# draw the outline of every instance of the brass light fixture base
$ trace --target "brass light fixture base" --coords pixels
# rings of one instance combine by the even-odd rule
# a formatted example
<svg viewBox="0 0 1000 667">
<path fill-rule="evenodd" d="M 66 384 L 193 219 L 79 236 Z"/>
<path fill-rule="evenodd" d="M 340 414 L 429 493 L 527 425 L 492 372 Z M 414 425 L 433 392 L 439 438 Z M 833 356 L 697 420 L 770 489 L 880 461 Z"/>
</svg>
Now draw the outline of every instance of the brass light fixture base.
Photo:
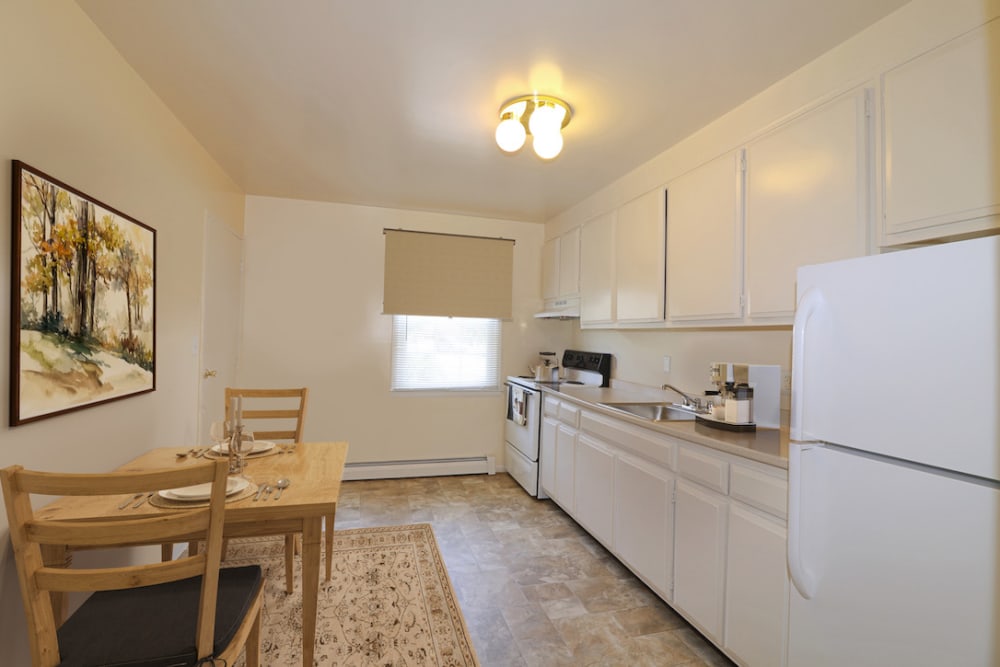
<svg viewBox="0 0 1000 667">
<path fill-rule="evenodd" d="M 519 120 L 529 134 L 528 122 L 534 110 L 544 103 L 562 108 L 564 112 L 561 127 L 565 128 L 569 123 L 572 116 L 572 108 L 565 101 L 553 96 L 533 94 L 524 95 L 509 99 L 500 106 L 499 114 L 502 119 L 507 112 Z M 518 110 L 517 106 L 524 102 L 523 110 Z"/>
</svg>

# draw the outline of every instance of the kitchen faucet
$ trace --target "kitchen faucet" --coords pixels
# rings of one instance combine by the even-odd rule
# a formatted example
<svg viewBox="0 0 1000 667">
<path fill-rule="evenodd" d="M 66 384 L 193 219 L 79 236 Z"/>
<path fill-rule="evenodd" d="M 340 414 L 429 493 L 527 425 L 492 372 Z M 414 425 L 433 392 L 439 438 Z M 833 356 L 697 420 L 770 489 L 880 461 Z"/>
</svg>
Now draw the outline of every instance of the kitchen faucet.
<svg viewBox="0 0 1000 667">
<path fill-rule="evenodd" d="M 671 390 L 679 394 L 683 397 L 683 401 L 682 405 L 694 408 L 696 410 L 700 410 L 702 407 L 700 398 L 691 395 L 669 384 L 665 384 L 660 388 L 663 390 Z"/>
</svg>

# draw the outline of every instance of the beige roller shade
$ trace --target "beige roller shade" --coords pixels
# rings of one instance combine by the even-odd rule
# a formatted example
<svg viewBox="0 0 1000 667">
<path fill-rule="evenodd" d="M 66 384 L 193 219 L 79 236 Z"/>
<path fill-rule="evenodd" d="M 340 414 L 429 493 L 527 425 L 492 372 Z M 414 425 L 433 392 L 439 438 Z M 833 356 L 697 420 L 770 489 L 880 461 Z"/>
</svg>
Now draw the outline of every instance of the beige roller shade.
<svg viewBox="0 0 1000 667">
<path fill-rule="evenodd" d="M 395 314 L 510 319 L 512 315 L 513 240 L 385 229 L 385 260 L 383 314 Z"/>
</svg>

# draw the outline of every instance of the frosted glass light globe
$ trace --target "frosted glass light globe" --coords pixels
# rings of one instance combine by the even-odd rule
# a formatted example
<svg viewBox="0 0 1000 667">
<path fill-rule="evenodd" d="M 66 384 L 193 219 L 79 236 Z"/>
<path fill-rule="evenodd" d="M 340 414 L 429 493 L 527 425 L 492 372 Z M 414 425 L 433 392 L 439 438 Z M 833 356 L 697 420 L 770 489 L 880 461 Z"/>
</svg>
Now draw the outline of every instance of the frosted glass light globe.
<svg viewBox="0 0 1000 667">
<path fill-rule="evenodd" d="M 495 134 L 495 138 L 498 146 L 506 152 L 514 152 L 520 149 L 524 145 L 526 137 L 526 131 L 522 123 L 511 115 L 506 114 L 497 127 Z"/>
<path fill-rule="evenodd" d="M 540 101 L 531 114 L 529 121 L 529 129 L 532 134 L 537 136 L 557 132 L 561 129 L 562 119 L 564 114 L 563 110 L 558 108 L 550 102 Z"/>
<path fill-rule="evenodd" d="M 560 130 L 558 128 L 553 132 L 549 132 L 541 134 L 533 134 L 533 148 L 538 157 L 548 160 L 554 158 L 561 152 L 563 145 L 563 138 Z"/>
</svg>

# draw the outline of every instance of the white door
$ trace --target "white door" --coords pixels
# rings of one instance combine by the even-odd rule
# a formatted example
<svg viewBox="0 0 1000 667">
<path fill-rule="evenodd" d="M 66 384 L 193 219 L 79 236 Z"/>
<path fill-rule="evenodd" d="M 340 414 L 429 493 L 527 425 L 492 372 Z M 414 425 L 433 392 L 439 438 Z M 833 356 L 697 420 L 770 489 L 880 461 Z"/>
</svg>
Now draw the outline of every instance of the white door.
<svg viewBox="0 0 1000 667">
<path fill-rule="evenodd" d="M 208 433 L 211 422 L 221 420 L 224 413 L 224 388 L 236 384 L 242 326 L 243 294 L 243 255 L 242 238 L 220 221 L 207 213 L 204 228 L 204 241 L 201 354 L 201 376 L 199 406 L 199 437 L 202 444 L 211 443 Z"/>
<path fill-rule="evenodd" d="M 674 577 L 673 601 L 704 633 L 717 643 L 722 642 L 728 503 L 726 497 L 679 478 L 676 483 Z"/>
</svg>

